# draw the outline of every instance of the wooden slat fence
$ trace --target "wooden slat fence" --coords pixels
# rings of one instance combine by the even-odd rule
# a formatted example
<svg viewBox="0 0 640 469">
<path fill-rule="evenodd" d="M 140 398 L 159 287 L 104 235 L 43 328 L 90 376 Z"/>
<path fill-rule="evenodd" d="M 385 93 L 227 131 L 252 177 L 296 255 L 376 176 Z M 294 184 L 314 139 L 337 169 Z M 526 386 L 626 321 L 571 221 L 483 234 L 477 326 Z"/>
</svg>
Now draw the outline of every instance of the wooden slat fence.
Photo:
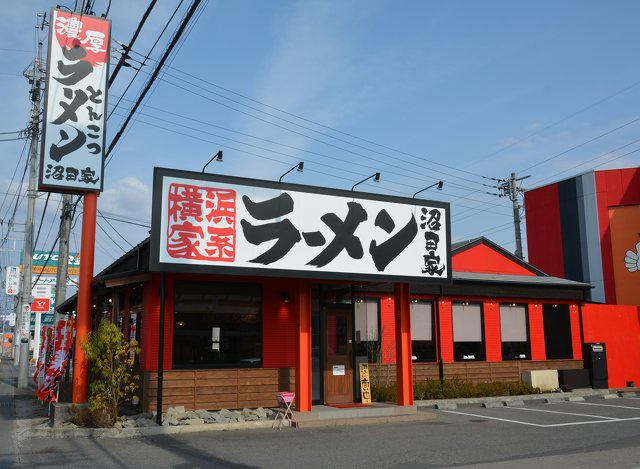
<svg viewBox="0 0 640 469">
<path fill-rule="evenodd" d="M 475 383 L 500 382 L 521 382 L 522 372 L 530 370 L 561 369 L 583 369 L 583 360 L 571 360 L 518 361 L 488 362 L 460 362 L 443 364 L 443 379 L 451 379 L 456 378 Z M 396 379 L 395 365 L 369 364 L 372 383 L 394 384 Z M 440 379 L 439 363 L 413 363 L 413 383 L 424 381 L 428 379 Z"/>
<path fill-rule="evenodd" d="M 295 370 L 286 368 L 280 369 L 265 368 L 261 369 L 190 370 L 172 370 L 163 372 L 163 411 L 172 406 L 185 406 L 186 410 L 206 409 L 210 410 L 267 407 L 277 407 L 275 393 L 279 391 L 292 391 L 295 387 Z M 157 372 L 143 372 L 142 383 L 142 406 L 144 411 L 156 410 L 157 396 Z"/>
</svg>

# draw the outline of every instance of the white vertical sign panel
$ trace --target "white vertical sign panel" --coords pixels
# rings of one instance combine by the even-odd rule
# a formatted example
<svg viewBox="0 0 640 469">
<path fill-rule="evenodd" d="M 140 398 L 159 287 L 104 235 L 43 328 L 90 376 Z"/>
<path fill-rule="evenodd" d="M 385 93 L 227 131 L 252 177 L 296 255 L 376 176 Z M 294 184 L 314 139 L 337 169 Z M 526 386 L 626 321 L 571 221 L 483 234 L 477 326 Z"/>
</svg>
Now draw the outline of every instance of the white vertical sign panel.
<svg viewBox="0 0 640 469">
<path fill-rule="evenodd" d="M 105 132 L 107 105 L 107 86 L 110 44 L 110 20 L 52 9 L 46 79 L 46 91 L 39 184 L 41 189 L 62 192 L 102 191 L 103 186 Z"/>
<path fill-rule="evenodd" d="M 5 292 L 8 296 L 13 296 L 17 295 L 19 291 L 20 281 L 20 271 L 18 266 L 8 266 L 6 271 Z"/>
</svg>

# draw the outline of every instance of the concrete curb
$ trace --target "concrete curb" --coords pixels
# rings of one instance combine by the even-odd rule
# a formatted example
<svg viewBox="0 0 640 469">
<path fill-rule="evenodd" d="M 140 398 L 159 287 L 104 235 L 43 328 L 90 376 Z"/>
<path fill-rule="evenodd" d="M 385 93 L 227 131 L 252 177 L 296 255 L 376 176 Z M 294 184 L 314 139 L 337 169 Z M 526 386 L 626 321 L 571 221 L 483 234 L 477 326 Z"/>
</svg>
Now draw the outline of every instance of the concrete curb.
<svg viewBox="0 0 640 469">
<path fill-rule="evenodd" d="M 611 392 L 606 389 L 581 389 L 569 392 L 547 393 L 526 395 L 471 398 L 439 399 L 415 401 L 413 404 L 420 408 L 435 408 L 436 405 L 449 404 L 465 405 L 466 404 L 482 404 L 492 402 L 530 401 L 550 399 L 561 401 L 567 398 L 572 397 L 602 396 Z"/>
</svg>

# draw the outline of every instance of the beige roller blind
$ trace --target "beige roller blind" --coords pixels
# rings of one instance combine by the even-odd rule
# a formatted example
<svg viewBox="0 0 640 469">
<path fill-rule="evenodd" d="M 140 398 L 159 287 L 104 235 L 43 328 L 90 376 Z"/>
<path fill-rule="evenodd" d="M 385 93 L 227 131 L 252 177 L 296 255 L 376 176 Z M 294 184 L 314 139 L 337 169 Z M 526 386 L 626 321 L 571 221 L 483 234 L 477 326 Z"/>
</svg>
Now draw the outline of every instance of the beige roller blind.
<svg viewBox="0 0 640 469">
<path fill-rule="evenodd" d="M 500 314 L 501 336 L 503 342 L 527 342 L 526 310 L 525 306 L 519 305 L 514 306 L 508 305 L 500 305 Z"/>
<path fill-rule="evenodd" d="M 432 331 L 432 305 L 429 303 L 411 303 L 411 332 L 412 340 L 429 341 L 433 340 Z"/>
<path fill-rule="evenodd" d="M 477 304 L 452 304 L 453 320 L 453 328 L 454 342 L 482 342 L 481 306 Z"/>
</svg>

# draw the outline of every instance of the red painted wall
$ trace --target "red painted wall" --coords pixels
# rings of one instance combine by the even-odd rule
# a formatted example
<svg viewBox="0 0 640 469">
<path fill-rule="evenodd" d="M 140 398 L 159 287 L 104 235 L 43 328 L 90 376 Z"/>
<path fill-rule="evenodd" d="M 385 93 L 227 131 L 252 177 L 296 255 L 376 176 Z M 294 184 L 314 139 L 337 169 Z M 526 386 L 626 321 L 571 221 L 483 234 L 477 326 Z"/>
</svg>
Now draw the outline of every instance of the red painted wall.
<svg viewBox="0 0 640 469">
<path fill-rule="evenodd" d="M 532 360 L 546 360 L 545 340 L 542 307 L 540 303 L 528 304 L 529 333 L 530 335 L 531 357 Z"/>
<path fill-rule="evenodd" d="M 290 367 L 295 367 L 295 355 L 298 327 L 294 301 L 284 302 L 281 293 L 286 290 L 286 285 L 279 282 L 268 282 L 263 287 L 263 362 L 263 367 L 267 368 Z M 292 300 L 295 296 L 293 290 L 288 294 Z"/>
<path fill-rule="evenodd" d="M 627 381 L 634 381 L 636 386 L 640 386 L 640 306 L 623 306 L 590 304 L 582 306 L 582 320 L 585 343 L 602 342 L 606 343 L 607 364 L 609 379 L 609 387 L 624 387 Z"/>
<path fill-rule="evenodd" d="M 491 301 L 484 301 L 483 306 L 484 325 L 485 343 L 486 361 L 490 362 L 501 361 L 502 357 L 501 332 L 500 327 L 500 319 L 499 304 Z"/>
<path fill-rule="evenodd" d="M 158 347 L 160 312 L 160 298 L 159 294 L 160 284 L 160 274 L 154 274 L 152 280 L 144 283 L 143 290 L 143 305 L 141 325 L 141 344 L 140 367 L 144 371 L 157 370 L 158 360 Z M 173 275 L 168 274 L 166 282 L 164 340 L 164 361 L 163 368 L 166 370 L 172 370 L 173 334 Z"/>
<path fill-rule="evenodd" d="M 599 171 L 595 173 L 598 219 L 599 224 L 602 262 L 606 302 L 612 304 L 616 303 L 615 282 L 613 267 L 611 236 L 609 228 L 609 206 L 640 204 L 640 168 L 630 168 L 626 169 Z"/>
<path fill-rule="evenodd" d="M 440 347 L 441 359 L 443 362 L 450 363 L 454 361 L 453 342 L 452 306 L 450 300 L 440 300 L 438 304 L 439 312 L 439 319 Z"/>
<path fill-rule="evenodd" d="M 564 277 L 564 267 L 559 200 L 557 183 L 531 190 L 525 192 L 524 200 L 527 221 L 526 226 L 528 254 L 528 262 L 550 275 L 562 278 Z"/>
<path fill-rule="evenodd" d="M 395 363 L 396 359 L 395 322 L 395 313 L 393 297 L 391 296 L 384 296 L 380 298 L 380 317 L 382 336 L 382 363 L 388 364 L 391 363 Z"/>
<path fill-rule="evenodd" d="M 488 246 L 483 244 L 478 245 L 453 255 L 452 258 L 452 271 L 467 272 L 492 273 L 518 275 L 535 276 L 536 274 L 513 261 Z"/>
</svg>

